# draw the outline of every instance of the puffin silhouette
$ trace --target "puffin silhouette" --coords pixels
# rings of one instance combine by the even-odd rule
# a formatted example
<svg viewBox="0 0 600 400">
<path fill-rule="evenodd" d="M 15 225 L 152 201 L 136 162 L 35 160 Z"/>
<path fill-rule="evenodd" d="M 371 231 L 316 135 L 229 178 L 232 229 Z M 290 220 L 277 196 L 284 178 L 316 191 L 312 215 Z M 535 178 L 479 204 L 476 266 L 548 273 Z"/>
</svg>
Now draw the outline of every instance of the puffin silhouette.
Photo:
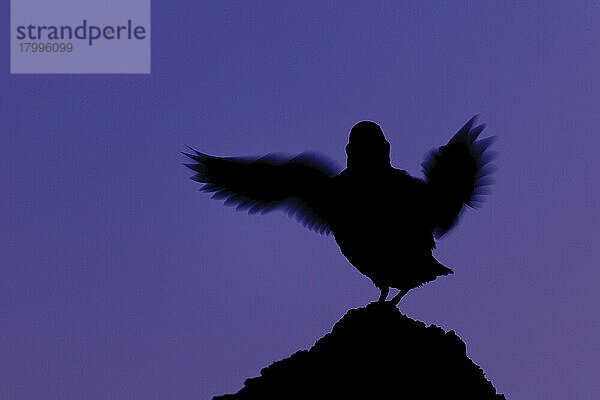
<svg viewBox="0 0 600 400">
<path fill-rule="evenodd" d="M 258 158 L 228 158 L 211 156 L 194 150 L 184 154 L 195 162 L 185 165 L 197 173 L 191 179 L 203 184 L 200 190 L 214 193 L 212 198 L 225 199 L 225 204 L 253 213 L 263 213 L 282 208 L 310 229 L 326 235 L 332 233 L 342 252 L 353 266 L 369 278 L 381 292 L 379 302 L 385 302 L 391 286 L 400 290 L 390 301 L 395 306 L 410 289 L 454 272 L 434 259 L 435 238 L 440 238 L 456 225 L 464 206 L 477 207 L 491 182 L 492 154 L 488 150 L 494 138 L 478 139 L 485 125 L 475 126 L 476 116 L 468 121 L 444 146 L 430 152 L 422 164 L 424 179 L 413 178 L 406 171 L 392 167 L 390 161 L 390 146 L 378 124 L 370 121 L 359 122 L 351 129 L 347 146 L 347 167 L 340 174 L 327 159 L 312 153 L 304 153 L 292 158 L 273 154 Z"/>
</svg>

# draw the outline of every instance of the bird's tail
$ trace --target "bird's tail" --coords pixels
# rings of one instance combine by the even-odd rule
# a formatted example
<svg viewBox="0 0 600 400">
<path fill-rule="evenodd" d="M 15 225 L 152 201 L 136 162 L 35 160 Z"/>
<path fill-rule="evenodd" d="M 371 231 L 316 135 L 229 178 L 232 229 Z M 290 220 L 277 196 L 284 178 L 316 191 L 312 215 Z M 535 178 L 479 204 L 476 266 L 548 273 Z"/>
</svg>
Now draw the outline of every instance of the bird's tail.
<svg viewBox="0 0 600 400">
<path fill-rule="evenodd" d="M 453 274 L 453 270 L 445 266 L 438 261 L 434 258 L 432 256 L 432 265 L 434 269 L 436 276 L 446 275 Z"/>
</svg>

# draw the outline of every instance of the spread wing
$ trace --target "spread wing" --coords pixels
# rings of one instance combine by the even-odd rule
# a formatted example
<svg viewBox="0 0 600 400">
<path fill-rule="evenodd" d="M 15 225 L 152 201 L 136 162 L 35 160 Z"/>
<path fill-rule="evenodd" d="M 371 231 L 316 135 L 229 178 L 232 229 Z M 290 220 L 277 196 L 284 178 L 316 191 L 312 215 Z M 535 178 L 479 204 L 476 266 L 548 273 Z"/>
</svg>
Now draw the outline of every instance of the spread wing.
<svg viewBox="0 0 600 400">
<path fill-rule="evenodd" d="M 431 195 L 431 211 L 433 230 L 436 237 L 441 237 L 455 225 L 464 205 L 474 208 L 478 206 L 487 188 L 492 182 L 491 178 L 494 168 L 490 162 L 493 158 L 493 154 L 488 150 L 495 137 L 477 139 L 486 125 L 475 126 L 477 115 L 468 121 L 452 138 L 445 146 L 431 152 L 422 163 L 423 170 Z"/>
<path fill-rule="evenodd" d="M 263 213 L 276 209 L 282 209 L 310 229 L 321 233 L 330 234 L 330 229 L 326 220 L 326 192 L 330 178 L 336 174 L 334 164 L 316 154 L 304 153 L 292 158 L 272 154 L 259 158 L 228 158 L 211 156 L 191 149 L 192 153 L 183 153 L 195 162 L 185 165 L 197 173 L 191 179 L 204 184 L 200 190 L 214 193 L 212 197 L 218 199 L 225 199 L 225 205 L 236 206 L 236 210 L 243 210 L 249 213 Z"/>
</svg>

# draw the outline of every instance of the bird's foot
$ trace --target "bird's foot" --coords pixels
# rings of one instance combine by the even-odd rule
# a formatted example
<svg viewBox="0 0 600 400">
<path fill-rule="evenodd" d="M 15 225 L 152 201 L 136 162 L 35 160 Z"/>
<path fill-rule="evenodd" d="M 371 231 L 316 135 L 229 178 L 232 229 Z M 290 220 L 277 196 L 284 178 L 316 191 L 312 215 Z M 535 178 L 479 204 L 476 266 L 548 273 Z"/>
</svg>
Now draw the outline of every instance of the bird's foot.
<svg viewBox="0 0 600 400">
<path fill-rule="evenodd" d="M 380 298 L 379 296 L 378 302 L 383 303 L 385 303 L 389 292 L 389 287 L 385 287 L 380 289 L 381 291 Z"/>
<path fill-rule="evenodd" d="M 409 289 L 401 289 L 390 301 L 391 304 L 395 306 L 397 306 L 401 299 L 408 293 Z"/>
</svg>

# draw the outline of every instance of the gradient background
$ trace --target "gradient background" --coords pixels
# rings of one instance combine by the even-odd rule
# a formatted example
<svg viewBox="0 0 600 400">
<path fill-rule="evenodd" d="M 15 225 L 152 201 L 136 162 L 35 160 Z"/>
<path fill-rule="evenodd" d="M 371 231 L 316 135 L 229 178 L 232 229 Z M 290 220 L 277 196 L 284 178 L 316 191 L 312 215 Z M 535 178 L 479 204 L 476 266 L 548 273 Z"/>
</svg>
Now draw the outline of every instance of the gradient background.
<svg viewBox="0 0 600 400">
<path fill-rule="evenodd" d="M 377 297 L 377 289 L 344 260 L 332 238 L 320 237 L 279 213 L 260 217 L 236 213 L 198 192 L 180 153 L 186 143 L 217 156 L 317 150 L 344 164 L 347 133 L 361 119 L 379 120 L 391 143 L 393 163 L 419 176 L 422 157 L 431 148 L 442 144 L 472 115 L 479 112 L 489 135 L 498 135 L 497 184 L 484 209 L 467 213 L 456 230 L 438 244 L 436 256 L 456 273 L 412 292 L 401 302 L 401 309 L 413 318 L 454 330 L 466 341 L 469 356 L 482 367 L 498 389 L 512 399 L 596 399 L 600 390 L 599 270 L 593 252 L 599 241 L 598 183 L 600 139 L 600 2 L 346 2 L 336 7 L 332 3 L 188 1 L 152 3 L 152 75 L 9 75 L 8 0 L 0 8 L 5 23 L 0 24 L 0 121 L 0 399 L 199 399 L 239 390 L 245 377 L 258 375 L 260 368 L 314 343 L 350 308 L 362 306 Z"/>
</svg>

